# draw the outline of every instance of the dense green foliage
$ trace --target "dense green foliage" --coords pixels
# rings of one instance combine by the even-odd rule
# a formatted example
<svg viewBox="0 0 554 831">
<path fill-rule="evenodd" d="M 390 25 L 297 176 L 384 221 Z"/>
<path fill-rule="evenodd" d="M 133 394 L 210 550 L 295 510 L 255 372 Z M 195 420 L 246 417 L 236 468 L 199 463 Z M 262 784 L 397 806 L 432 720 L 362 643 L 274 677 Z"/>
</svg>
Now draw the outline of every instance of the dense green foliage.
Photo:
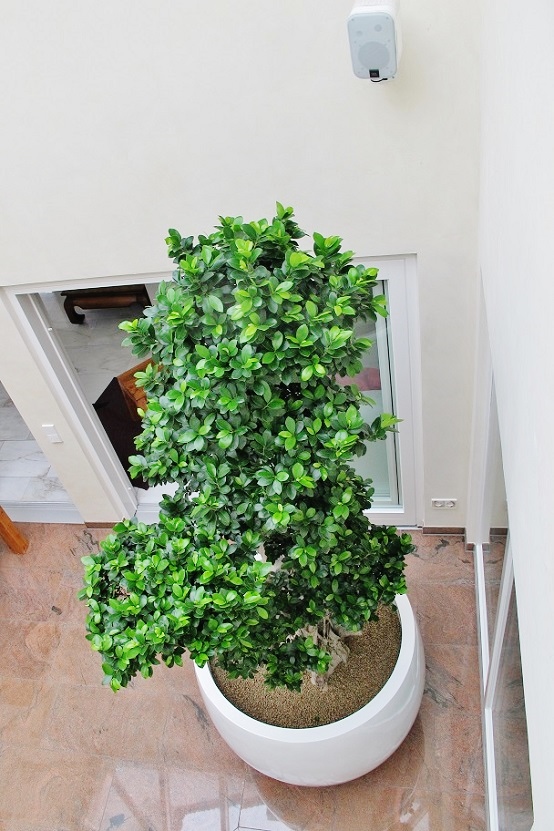
<svg viewBox="0 0 554 831">
<path fill-rule="evenodd" d="M 266 666 L 268 683 L 298 688 L 304 670 L 325 671 L 330 658 L 324 647 L 301 630 L 325 621 L 357 631 L 382 603 L 391 604 L 396 594 L 404 591 L 403 558 L 412 548 L 410 537 L 391 528 L 370 526 L 363 510 L 370 507 L 373 488 L 349 467 L 350 459 L 365 452 L 365 441 L 383 439 L 398 419 L 383 415 L 367 426 L 360 415 L 360 403 L 366 400 L 355 385 L 340 387 L 334 376 L 357 374 L 370 341 L 355 337 L 353 321 L 387 314 L 384 296 L 374 296 L 377 270 L 352 264 L 352 252 L 341 252 L 341 239 L 313 234 L 313 252 L 300 250 L 297 241 L 304 235 L 293 219 L 292 209 L 278 205 L 274 221 L 244 222 L 241 217 L 223 218 L 212 235 L 197 240 L 169 231 L 168 251 L 177 266 L 171 283 L 161 285 L 155 304 L 140 319 L 121 324 L 136 355 L 152 355 L 153 363 L 138 377 L 149 398 L 131 470 L 152 484 L 177 482 L 177 494 L 163 497 L 159 522 L 150 526 L 127 519 L 116 526 L 97 554 L 85 558 L 85 586 L 80 595 L 89 606 L 87 638 L 102 655 L 106 682 L 117 690 L 139 671 L 147 678 L 160 657 L 169 665 L 180 662 L 185 649 L 200 666 L 214 657 L 231 673 L 249 676 L 261 665 Z"/>
</svg>

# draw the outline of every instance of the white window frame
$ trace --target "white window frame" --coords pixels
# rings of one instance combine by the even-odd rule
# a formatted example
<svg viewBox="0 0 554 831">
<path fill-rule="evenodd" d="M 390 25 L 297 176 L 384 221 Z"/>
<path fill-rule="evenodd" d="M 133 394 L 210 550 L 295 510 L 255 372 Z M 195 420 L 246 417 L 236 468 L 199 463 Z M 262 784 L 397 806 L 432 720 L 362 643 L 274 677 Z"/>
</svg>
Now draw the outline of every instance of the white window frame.
<svg viewBox="0 0 554 831">
<path fill-rule="evenodd" d="M 423 523 L 423 473 L 421 379 L 419 312 L 417 277 L 417 264 L 415 255 L 379 257 L 358 257 L 355 262 L 380 269 L 378 279 L 386 282 L 389 314 L 388 321 L 388 345 L 391 362 L 392 391 L 395 415 L 402 419 L 394 438 L 398 460 L 398 469 L 400 504 L 391 506 L 375 505 L 367 513 L 372 523 L 410 527 L 421 527 Z"/>
</svg>

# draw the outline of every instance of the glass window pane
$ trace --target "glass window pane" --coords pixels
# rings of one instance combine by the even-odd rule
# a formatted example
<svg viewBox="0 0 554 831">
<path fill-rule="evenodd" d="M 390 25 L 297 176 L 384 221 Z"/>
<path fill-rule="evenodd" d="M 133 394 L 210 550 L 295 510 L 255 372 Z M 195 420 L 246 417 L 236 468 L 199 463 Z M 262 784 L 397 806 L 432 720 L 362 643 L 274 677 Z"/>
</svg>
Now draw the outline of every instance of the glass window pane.
<svg viewBox="0 0 554 831">
<path fill-rule="evenodd" d="M 363 368 L 359 374 L 353 378 L 345 378 L 338 379 L 341 384 L 355 383 L 374 403 L 361 405 L 361 414 L 365 421 L 370 424 L 384 412 L 394 413 L 389 334 L 389 318 L 378 317 L 377 321 L 357 321 L 355 328 L 356 336 L 370 339 L 373 345 L 362 357 Z M 353 460 L 352 465 L 361 476 L 372 479 L 375 492 L 373 499 L 375 505 L 398 506 L 400 502 L 397 462 L 396 434 L 389 434 L 386 440 L 367 443 L 366 455 Z M 374 291 L 386 295 L 385 282 L 380 282 Z"/>
<path fill-rule="evenodd" d="M 515 591 L 513 587 L 504 639 L 502 647 L 499 672 L 492 711 L 493 718 L 494 748 L 498 803 L 499 831 L 530 831 L 533 821 L 533 815 L 525 707 L 520 655 Z"/>
<path fill-rule="evenodd" d="M 488 632 L 489 644 L 492 645 L 497 611 L 499 594 L 504 558 L 506 542 L 506 536 L 491 536 L 490 543 L 483 547 L 487 617 Z"/>
</svg>

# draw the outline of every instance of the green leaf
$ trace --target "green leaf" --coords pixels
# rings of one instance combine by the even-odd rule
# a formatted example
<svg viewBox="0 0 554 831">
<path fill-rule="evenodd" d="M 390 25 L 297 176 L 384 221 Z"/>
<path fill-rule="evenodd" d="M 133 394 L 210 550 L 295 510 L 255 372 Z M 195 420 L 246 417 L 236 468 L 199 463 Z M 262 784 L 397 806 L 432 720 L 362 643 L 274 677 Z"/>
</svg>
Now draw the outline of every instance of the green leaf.
<svg viewBox="0 0 554 831">
<path fill-rule="evenodd" d="M 277 351 L 283 343 L 284 339 L 284 336 L 282 332 L 275 332 L 272 337 L 272 345 L 274 350 Z"/>
<path fill-rule="evenodd" d="M 241 341 L 249 341 L 254 338 L 258 331 L 258 327 L 255 324 L 249 323 L 241 335 Z"/>
<path fill-rule="evenodd" d="M 303 465 L 298 462 L 293 465 L 292 470 L 293 475 L 295 479 L 298 479 L 303 476 L 305 471 Z"/>
<path fill-rule="evenodd" d="M 208 359 L 212 356 L 208 348 L 202 344 L 196 344 L 195 347 L 195 351 L 203 358 Z"/>
<path fill-rule="evenodd" d="M 224 308 L 223 304 L 220 298 L 215 295 L 208 295 L 207 300 L 210 307 L 214 310 L 218 312 L 223 312 Z"/>
<path fill-rule="evenodd" d="M 305 252 L 296 251 L 291 253 L 289 261 L 292 268 L 296 268 L 310 261 L 310 257 Z"/>
<path fill-rule="evenodd" d="M 301 324 L 298 328 L 296 332 L 296 337 L 299 342 L 305 341 L 309 333 L 309 327 L 305 324 Z"/>
</svg>

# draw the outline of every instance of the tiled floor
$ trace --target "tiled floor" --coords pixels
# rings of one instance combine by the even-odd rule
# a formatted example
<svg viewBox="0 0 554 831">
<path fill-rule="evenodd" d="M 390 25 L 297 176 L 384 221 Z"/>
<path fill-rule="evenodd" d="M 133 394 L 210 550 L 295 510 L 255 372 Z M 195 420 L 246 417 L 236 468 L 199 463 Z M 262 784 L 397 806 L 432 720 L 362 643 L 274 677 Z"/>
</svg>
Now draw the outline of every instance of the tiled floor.
<svg viewBox="0 0 554 831">
<path fill-rule="evenodd" d="M 414 535 L 419 549 L 408 561 L 409 594 L 420 621 L 428 665 L 427 685 L 420 713 L 404 745 L 377 770 L 349 784 L 317 790 L 283 785 L 254 772 L 228 750 L 207 720 L 190 665 L 170 670 L 159 666 L 151 680 L 139 679 L 116 695 L 101 686 L 100 662 L 84 638 L 84 610 L 75 597 L 81 578 L 81 559 L 108 531 L 75 525 L 32 525 L 20 526 L 31 539 L 29 552 L 21 558 L 9 552 L 0 539 L 0 831 L 234 831 L 238 828 L 275 831 L 484 831 L 484 808 L 481 733 L 472 560 L 460 537 Z"/>
<path fill-rule="evenodd" d="M 40 449 L 22 418 L 2 385 L 0 383 L 0 503 L 6 505 L 15 502 L 33 502 L 37 501 L 58 502 L 67 502 L 69 497 L 57 478 L 54 470 Z"/>
</svg>

